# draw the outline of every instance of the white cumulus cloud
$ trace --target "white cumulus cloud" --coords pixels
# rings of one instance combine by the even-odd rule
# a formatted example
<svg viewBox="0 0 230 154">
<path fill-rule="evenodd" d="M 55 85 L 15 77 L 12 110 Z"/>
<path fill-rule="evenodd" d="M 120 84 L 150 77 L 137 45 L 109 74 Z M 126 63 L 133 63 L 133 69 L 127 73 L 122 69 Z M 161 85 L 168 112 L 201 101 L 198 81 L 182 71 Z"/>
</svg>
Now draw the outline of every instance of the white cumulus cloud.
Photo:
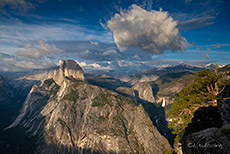
<svg viewBox="0 0 230 154">
<path fill-rule="evenodd" d="M 76 60 L 76 61 L 79 65 L 85 69 L 90 69 L 88 70 L 95 69 L 107 70 L 111 69 L 110 66 L 105 66 L 107 67 L 103 66 L 99 65 L 101 64 L 95 63 L 91 63 L 89 64 L 85 62 L 80 62 Z"/>
<path fill-rule="evenodd" d="M 177 27 L 177 22 L 170 16 L 168 12 L 151 10 L 151 12 L 145 10 L 137 5 L 133 4 L 128 11 L 120 11 L 120 14 L 114 14 L 116 15 L 110 19 L 112 20 L 107 21 L 107 26 L 113 33 L 113 37 L 115 42 L 119 49 L 119 50 L 123 51 L 131 47 L 142 49 L 143 51 L 154 54 L 158 54 L 162 53 L 166 50 L 176 51 L 184 50 L 184 47 L 187 46 L 187 42 L 185 38 L 179 35 L 179 31 Z"/>
</svg>

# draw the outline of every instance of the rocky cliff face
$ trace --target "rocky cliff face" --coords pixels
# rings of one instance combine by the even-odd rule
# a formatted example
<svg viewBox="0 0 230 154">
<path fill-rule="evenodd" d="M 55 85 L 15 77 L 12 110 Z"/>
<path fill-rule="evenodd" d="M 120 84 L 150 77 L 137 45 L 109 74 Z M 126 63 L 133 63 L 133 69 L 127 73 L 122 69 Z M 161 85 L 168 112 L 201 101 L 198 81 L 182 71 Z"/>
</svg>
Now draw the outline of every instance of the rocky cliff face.
<svg viewBox="0 0 230 154">
<path fill-rule="evenodd" d="M 128 97 L 132 99 L 132 100 L 137 103 L 135 104 L 148 103 L 155 103 L 155 100 L 152 88 L 153 87 L 149 84 L 151 83 L 145 82 L 139 82 L 134 85 L 134 86 L 130 88 L 126 87 L 119 87 L 115 90 L 117 91 L 123 95 Z"/>
<path fill-rule="evenodd" d="M 150 102 L 154 103 L 155 101 L 153 94 L 153 91 L 151 85 L 147 82 L 139 82 L 137 83 L 132 87 L 136 92 L 139 98 L 144 100 Z"/>
<path fill-rule="evenodd" d="M 50 78 L 53 78 L 54 80 L 57 84 L 61 85 L 64 80 L 64 78 L 72 78 L 84 81 L 85 80 L 84 73 L 82 69 L 75 61 L 69 60 L 61 60 L 60 63 L 60 67 L 54 70 L 52 76 Z M 49 77 L 47 78 L 49 79 Z"/>
<path fill-rule="evenodd" d="M 171 148 L 166 138 L 161 135 L 153 124 L 148 115 L 141 104 L 137 105 L 128 98 L 120 95 L 118 93 L 101 88 L 90 84 L 84 81 L 84 73 L 75 61 L 62 61 L 60 67 L 54 71 L 52 78 L 46 80 L 39 86 L 33 86 L 25 102 L 20 114 L 13 124 L 7 129 L 17 126 L 23 126 L 31 134 L 39 137 L 39 148 L 37 148 L 37 153 L 97 153 L 136 153 L 157 154 L 165 152 Z"/>
</svg>

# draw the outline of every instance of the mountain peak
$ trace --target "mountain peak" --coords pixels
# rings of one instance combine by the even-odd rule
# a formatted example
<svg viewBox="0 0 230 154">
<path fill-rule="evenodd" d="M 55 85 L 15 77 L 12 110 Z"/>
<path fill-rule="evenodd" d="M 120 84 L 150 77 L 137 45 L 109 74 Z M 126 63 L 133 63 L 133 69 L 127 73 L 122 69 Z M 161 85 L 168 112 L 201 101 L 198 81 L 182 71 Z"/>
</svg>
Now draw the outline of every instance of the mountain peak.
<svg viewBox="0 0 230 154">
<path fill-rule="evenodd" d="M 85 78 L 84 73 L 82 69 L 78 64 L 76 61 L 72 60 L 62 60 L 61 59 L 59 68 L 55 69 L 53 73 L 53 78 L 56 83 L 60 85 L 66 77 L 67 78 L 74 78 L 79 80 L 83 80 L 84 82 Z"/>
<path fill-rule="evenodd" d="M 76 61 L 72 60 L 61 60 L 60 63 L 60 67 L 62 70 L 67 69 L 78 70 L 82 70 L 82 69 L 78 64 Z"/>
</svg>

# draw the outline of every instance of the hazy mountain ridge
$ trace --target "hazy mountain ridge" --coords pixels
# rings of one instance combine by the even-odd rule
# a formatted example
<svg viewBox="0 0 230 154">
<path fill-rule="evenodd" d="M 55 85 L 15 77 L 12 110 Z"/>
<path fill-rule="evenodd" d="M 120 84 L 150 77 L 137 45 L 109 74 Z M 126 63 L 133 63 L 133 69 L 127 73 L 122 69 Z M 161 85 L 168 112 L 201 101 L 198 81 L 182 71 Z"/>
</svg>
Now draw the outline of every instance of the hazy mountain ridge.
<svg viewBox="0 0 230 154">
<path fill-rule="evenodd" d="M 95 81 L 96 83 L 97 78 L 102 79 L 106 76 L 110 78 L 113 78 L 121 81 L 120 85 L 123 84 L 127 83 L 133 85 L 138 82 L 148 82 L 155 81 L 161 76 L 171 72 L 190 71 L 196 71 L 201 70 L 207 68 L 211 68 L 211 69 L 215 68 L 215 64 L 210 64 L 207 66 L 202 65 L 200 66 L 184 64 L 179 64 L 181 65 L 166 66 L 168 67 L 159 68 L 155 68 L 148 70 L 143 71 L 138 73 L 139 72 L 131 71 L 131 73 L 128 69 L 127 71 L 124 70 L 120 72 L 118 71 L 120 70 L 102 71 L 96 70 L 92 71 L 88 71 L 86 74 L 86 78 L 88 78 Z M 50 67 L 52 68 L 44 69 L 36 69 L 30 72 L 2 72 L 2 74 L 8 78 L 9 78 L 9 84 L 14 87 L 16 88 L 31 87 L 35 84 L 39 84 L 43 81 L 51 77 L 53 72 L 53 70 L 57 69 L 57 67 Z M 116 89 L 117 87 L 113 88 Z"/>
</svg>

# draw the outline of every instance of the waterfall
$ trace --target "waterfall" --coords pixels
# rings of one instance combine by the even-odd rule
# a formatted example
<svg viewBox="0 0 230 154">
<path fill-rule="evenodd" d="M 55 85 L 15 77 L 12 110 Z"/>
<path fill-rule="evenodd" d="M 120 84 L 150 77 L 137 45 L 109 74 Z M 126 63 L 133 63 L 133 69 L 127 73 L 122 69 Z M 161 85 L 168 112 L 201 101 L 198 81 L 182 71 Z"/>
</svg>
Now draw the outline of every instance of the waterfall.
<svg viewBox="0 0 230 154">
<path fill-rule="evenodd" d="M 163 97 L 162 107 L 165 107 L 165 97 Z"/>
</svg>

